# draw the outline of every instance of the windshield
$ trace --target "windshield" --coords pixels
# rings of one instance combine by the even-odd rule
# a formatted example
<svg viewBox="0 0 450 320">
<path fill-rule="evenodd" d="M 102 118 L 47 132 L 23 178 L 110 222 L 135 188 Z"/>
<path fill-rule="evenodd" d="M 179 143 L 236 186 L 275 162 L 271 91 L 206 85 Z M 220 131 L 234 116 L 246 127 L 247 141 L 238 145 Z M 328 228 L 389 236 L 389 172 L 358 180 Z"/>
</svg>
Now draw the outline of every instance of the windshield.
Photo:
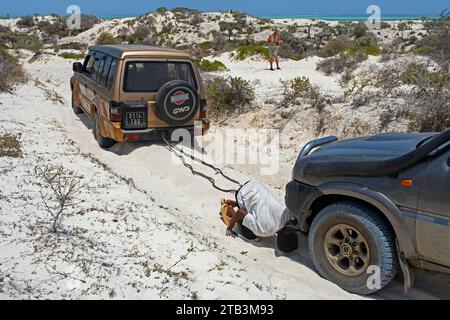
<svg viewBox="0 0 450 320">
<path fill-rule="evenodd" d="M 185 62 L 166 62 L 154 61 L 148 62 L 137 61 L 133 62 L 127 62 L 125 68 L 124 92 L 157 92 L 164 84 L 173 80 L 183 80 L 198 89 L 191 63 Z"/>
</svg>

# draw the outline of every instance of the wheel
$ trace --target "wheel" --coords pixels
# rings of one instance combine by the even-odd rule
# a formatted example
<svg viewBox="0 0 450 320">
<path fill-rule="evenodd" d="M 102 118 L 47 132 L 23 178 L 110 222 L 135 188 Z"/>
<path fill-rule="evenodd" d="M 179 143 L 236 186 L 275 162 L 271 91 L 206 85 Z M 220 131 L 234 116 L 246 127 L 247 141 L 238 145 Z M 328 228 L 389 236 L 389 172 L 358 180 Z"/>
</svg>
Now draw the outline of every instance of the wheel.
<svg viewBox="0 0 450 320">
<path fill-rule="evenodd" d="M 113 146 L 113 145 L 117 143 L 116 141 L 112 139 L 106 138 L 101 135 L 99 117 L 97 112 L 94 117 L 93 133 L 96 140 L 101 148 L 109 148 Z"/>
<path fill-rule="evenodd" d="M 75 104 L 75 99 L 73 91 L 72 93 L 72 100 L 71 98 L 72 109 L 75 114 L 79 114 L 83 113 L 83 111 L 80 107 Z"/>
<path fill-rule="evenodd" d="M 308 239 L 310 255 L 316 268 L 321 276 L 335 283 L 347 291 L 358 294 L 371 294 L 386 286 L 396 275 L 398 268 L 398 263 L 395 246 L 395 238 L 389 226 L 374 210 L 361 204 L 348 201 L 333 204 L 323 209 L 313 221 Z"/>
<path fill-rule="evenodd" d="M 174 80 L 163 85 L 159 90 L 156 97 L 156 108 L 155 113 L 158 118 L 172 126 L 178 126 L 189 122 L 195 117 L 199 109 L 200 103 L 198 94 L 195 88 L 190 84 L 184 81 L 178 80 Z"/>
</svg>

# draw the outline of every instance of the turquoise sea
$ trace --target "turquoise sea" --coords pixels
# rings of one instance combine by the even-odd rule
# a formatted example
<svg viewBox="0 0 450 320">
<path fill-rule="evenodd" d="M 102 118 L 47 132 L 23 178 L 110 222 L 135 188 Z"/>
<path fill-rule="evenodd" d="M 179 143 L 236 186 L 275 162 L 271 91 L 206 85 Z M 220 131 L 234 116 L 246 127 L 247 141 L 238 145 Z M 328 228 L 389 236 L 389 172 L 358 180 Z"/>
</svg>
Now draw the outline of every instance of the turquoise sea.
<svg viewBox="0 0 450 320">
<path fill-rule="evenodd" d="M 350 21 L 366 21 L 369 17 L 369 15 L 364 16 L 358 15 L 257 15 L 261 18 L 272 19 L 310 19 L 330 21 L 343 21 L 341 22 Z M 408 20 L 419 20 L 425 17 L 431 19 L 437 18 L 440 16 L 437 14 L 433 15 L 381 15 L 381 21 Z"/>
</svg>

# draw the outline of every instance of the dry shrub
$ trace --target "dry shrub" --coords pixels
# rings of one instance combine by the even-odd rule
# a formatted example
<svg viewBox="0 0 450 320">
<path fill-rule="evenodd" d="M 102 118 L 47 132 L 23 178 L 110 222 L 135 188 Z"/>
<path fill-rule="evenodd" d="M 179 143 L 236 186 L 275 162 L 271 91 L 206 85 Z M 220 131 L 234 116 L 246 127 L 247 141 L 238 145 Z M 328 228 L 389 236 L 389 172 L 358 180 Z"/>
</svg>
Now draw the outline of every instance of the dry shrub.
<svg viewBox="0 0 450 320">
<path fill-rule="evenodd" d="M 346 96 L 352 98 L 352 103 L 355 108 L 365 105 L 373 105 L 385 110 L 380 116 L 380 129 L 385 129 L 389 123 L 395 120 L 402 120 L 406 122 L 410 131 L 443 131 L 450 127 L 450 76 L 447 70 L 442 69 L 431 63 L 419 63 L 415 62 L 399 63 L 360 73 L 347 85 Z M 391 104 L 393 103 L 398 104 L 395 108 Z"/>
<path fill-rule="evenodd" d="M 357 52 L 354 54 L 341 54 L 338 56 L 325 59 L 318 63 L 316 69 L 323 72 L 327 75 L 330 75 L 335 73 L 339 74 L 345 71 L 352 71 L 356 69 L 359 64 L 367 59 L 367 55 L 361 52 Z"/>
<path fill-rule="evenodd" d="M 371 125 L 365 121 L 359 118 L 354 118 L 351 123 L 345 126 L 342 131 L 341 138 L 345 139 L 357 137 L 367 135 L 369 134 L 371 129 Z"/>
<path fill-rule="evenodd" d="M 21 140 L 20 142 L 21 134 L 3 133 L 1 134 L 0 135 L 0 157 L 10 157 L 17 158 L 22 157 L 22 149 Z"/>
<path fill-rule="evenodd" d="M 302 98 L 310 89 L 311 85 L 308 77 L 297 77 L 290 80 L 280 81 L 284 89 L 283 92 L 283 99 L 282 104 L 286 106 L 292 105 L 296 103 L 298 98 Z"/>
<path fill-rule="evenodd" d="M 67 214 L 72 214 L 77 210 L 77 206 L 82 202 L 78 197 L 82 190 L 85 186 L 82 182 L 83 177 L 77 175 L 72 171 L 67 169 L 63 166 L 46 165 L 44 166 L 36 166 L 34 172 L 35 177 L 41 182 L 40 186 L 41 186 L 40 194 L 47 212 L 50 216 L 52 220 L 52 225 L 51 229 L 53 233 L 58 233 L 61 229 L 62 220 Z"/>
<path fill-rule="evenodd" d="M 351 47 L 352 43 L 348 39 L 341 37 L 330 39 L 324 47 L 319 50 L 319 56 L 322 57 L 326 58 L 334 56 L 339 53 Z"/>
<path fill-rule="evenodd" d="M 237 111 L 242 111 L 254 101 L 255 97 L 255 92 L 250 82 L 238 77 L 230 77 L 226 78 L 218 77 L 206 83 L 206 93 L 209 109 L 208 109 L 212 116 L 216 117 L 220 117 L 227 113 Z"/>
<path fill-rule="evenodd" d="M 4 49 L 0 49 L 0 92 L 11 92 L 14 86 L 17 84 L 25 81 L 25 74 L 22 68 L 18 63 L 16 58 L 11 55 Z"/>
</svg>

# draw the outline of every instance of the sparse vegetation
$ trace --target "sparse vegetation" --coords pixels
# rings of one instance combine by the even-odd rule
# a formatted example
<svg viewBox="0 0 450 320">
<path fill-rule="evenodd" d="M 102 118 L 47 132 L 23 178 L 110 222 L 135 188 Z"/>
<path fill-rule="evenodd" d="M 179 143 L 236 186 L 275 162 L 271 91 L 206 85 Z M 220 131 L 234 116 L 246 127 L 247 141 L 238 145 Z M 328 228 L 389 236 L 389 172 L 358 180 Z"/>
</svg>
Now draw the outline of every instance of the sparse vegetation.
<svg viewBox="0 0 450 320">
<path fill-rule="evenodd" d="M 290 80 L 285 81 L 281 81 L 284 89 L 283 94 L 284 97 L 283 102 L 284 105 L 290 105 L 295 104 L 297 99 L 303 96 L 304 93 L 308 91 L 311 87 L 310 83 L 309 78 L 305 77 L 297 77 Z"/>
<path fill-rule="evenodd" d="M 47 165 L 45 166 L 36 166 L 34 172 L 35 177 L 40 181 L 41 188 L 40 195 L 47 212 L 51 218 L 51 231 L 54 233 L 62 232 L 61 227 L 62 221 L 65 215 L 75 213 L 77 205 L 82 201 L 77 197 L 85 186 L 82 182 L 83 177 L 76 175 L 76 173 L 61 166 Z"/>
<path fill-rule="evenodd" d="M 250 57 L 257 56 L 261 57 L 264 59 L 268 60 L 269 58 L 269 52 L 268 48 L 260 44 L 247 44 L 249 45 L 242 44 L 244 45 L 239 45 L 236 49 L 236 53 L 234 57 L 236 60 L 240 60 L 241 61 L 246 59 Z"/>
<path fill-rule="evenodd" d="M 254 89 L 248 81 L 238 77 L 231 77 L 225 78 L 219 77 L 207 83 L 206 92 L 210 114 L 215 117 L 219 117 L 230 112 L 242 111 L 254 101 L 255 97 Z"/>
<path fill-rule="evenodd" d="M 334 73 L 338 73 L 339 74 L 345 71 L 352 71 L 363 61 L 367 59 L 367 55 L 361 52 L 357 52 L 351 55 L 346 53 L 341 54 L 335 57 L 328 58 L 323 60 L 317 64 L 317 70 L 324 72 L 326 75 L 330 75 Z"/>
<path fill-rule="evenodd" d="M 0 82 L 0 92 L 11 92 L 15 85 L 24 81 L 25 81 L 25 74 L 22 68 L 18 63 L 17 59 L 7 52 L 7 50 L 0 48 L 0 75 L 1 73 Z"/>
<path fill-rule="evenodd" d="M 429 30 L 429 33 L 420 40 L 415 43 L 415 47 L 414 51 L 415 53 L 431 57 L 435 61 L 444 69 L 449 70 L 450 68 L 450 16 L 444 16 L 439 19 L 427 23 L 426 26 Z"/>
<path fill-rule="evenodd" d="M 9 157 L 18 158 L 22 157 L 22 145 L 20 140 L 21 136 L 21 134 L 6 133 L 0 133 L 0 157 Z"/>
<path fill-rule="evenodd" d="M 325 58 L 331 57 L 348 49 L 352 46 L 352 42 L 347 39 L 342 37 L 338 37 L 332 39 L 328 41 L 326 45 L 319 50 L 318 55 Z"/>
<path fill-rule="evenodd" d="M 33 16 L 22 16 L 18 22 L 17 21 L 17 26 L 23 28 L 27 28 L 32 27 L 35 25 L 34 18 Z"/>
<path fill-rule="evenodd" d="M 280 35 L 283 41 L 280 47 L 280 56 L 283 58 L 287 58 L 295 60 L 300 60 L 303 56 L 308 50 L 308 44 L 304 40 L 294 36 L 291 32 L 282 31 Z"/>
<path fill-rule="evenodd" d="M 370 55 L 377 56 L 381 54 L 381 50 L 373 36 L 362 36 L 364 37 L 360 37 L 355 40 L 355 45 L 347 49 L 346 52 L 351 55 L 356 55 L 354 54 L 362 53 L 366 55 Z"/>
<path fill-rule="evenodd" d="M 202 59 L 196 62 L 196 63 L 200 70 L 200 71 L 207 72 L 227 71 L 228 70 L 226 66 L 221 62 L 217 60 L 211 61 L 212 60 Z"/>
<path fill-rule="evenodd" d="M 102 32 L 97 39 L 96 44 L 99 45 L 108 45 L 117 44 L 121 42 L 109 32 Z"/>
<path fill-rule="evenodd" d="M 85 55 L 81 54 L 66 52 L 59 54 L 59 56 L 65 59 L 80 60 L 84 59 L 85 57 Z"/>
</svg>

